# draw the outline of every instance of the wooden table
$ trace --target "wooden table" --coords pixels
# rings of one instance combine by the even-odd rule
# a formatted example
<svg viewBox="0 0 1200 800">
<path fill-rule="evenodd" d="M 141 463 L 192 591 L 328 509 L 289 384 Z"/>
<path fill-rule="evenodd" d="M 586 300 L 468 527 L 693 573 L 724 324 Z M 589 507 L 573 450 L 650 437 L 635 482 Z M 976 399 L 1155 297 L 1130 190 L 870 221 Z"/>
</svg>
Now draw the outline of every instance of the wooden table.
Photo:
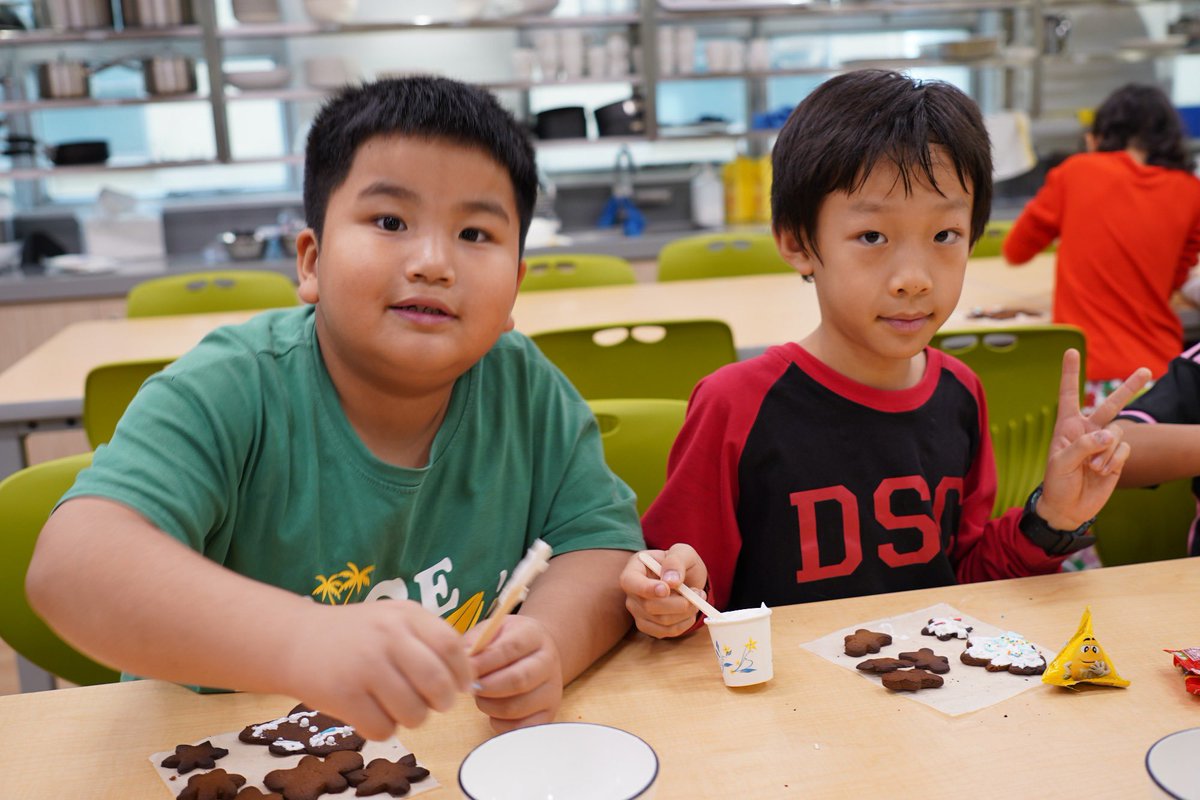
<svg viewBox="0 0 1200 800">
<path fill-rule="evenodd" d="M 730 323 L 738 349 L 747 355 L 775 343 L 803 338 L 820 320 L 814 287 L 793 273 L 735 278 L 631 285 L 520 294 L 513 313 L 519 330 L 532 334 L 560 328 L 629 321 L 714 318 Z M 177 357 L 216 327 L 246 320 L 256 312 L 84 321 L 67 327 L 0 374 L 0 479 L 24 466 L 23 438 L 30 432 L 78 426 L 85 378 L 92 367 L 107 362 L 145 358 Z M 949 325 L 997 325 L 989 320 L 972 323 L 966 316 L 973 307 L 1001 306 L 1048 310 L 1053 282 L 1053 259 L 1043 256 L 1035 263 L 1019 270 L 1008 268 L 1000 259 L 981 259 L 970 262 L 960 305 Z"/>
<path fill-rule="evenodd" d="M 901 796 L 960 800 L 968 796 L 1050 797 L 1052 792 L 1114 798 L 1151 798 L 1154 789 L 1142 763 L 1148 747 L 1168 733 L 1200 725 L 1200 698 L 1184 693 L 1182 676 L 1161 648 L 1200 645 L 1195 599 L 1200 593 L 1200 558 L 775 608 L 773 623 L 775 678 L 767 684 L 737 691 L 723 686 L 704 631 L 680 641 L 657 641 L 634 633 L 568 688 L 559 719 L 615 725 L 650 742 L 661 760 L 658 798 L 824 798 Z M 282 714 L 293 704 L 285 697 L 243 694 L 200 696 L 168 683 L 150 681 L 0 697 L 0 796 L 30 800 L 73 797 L 163 800 L 169 796 L 147 759 L 150 754 Z M 1016 631 L 1054 648 L 1073 635 L 1085 605 L 1092 607 L 1096 633 L 1118 672 L 1133 683 L 1129 689 L 1086 687 L 1079 691 L 1041 685 L 995 705 L 954 718 L 887 690 L 798 646 L 846 626 L 927 607 L 945 601 L 963 613 Z M 468 751 L 489 736 L 488 726 L 469 700 L 463 699 L 454 710 L 398 735 L 446 787 L 430 797 L 458 797 L 457 768 Z"/>
</svg>

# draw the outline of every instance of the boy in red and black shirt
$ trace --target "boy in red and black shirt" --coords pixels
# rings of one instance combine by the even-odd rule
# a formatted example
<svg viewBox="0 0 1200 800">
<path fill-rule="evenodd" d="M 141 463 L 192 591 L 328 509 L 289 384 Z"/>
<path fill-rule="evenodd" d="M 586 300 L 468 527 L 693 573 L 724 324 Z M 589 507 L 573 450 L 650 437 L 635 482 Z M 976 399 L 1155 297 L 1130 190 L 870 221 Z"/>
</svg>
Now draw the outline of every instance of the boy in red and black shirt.
<svg viewBox="0 0 1200 800">
<path fill-rule="evenodd" d="M 676 636 L 695 625 L 695 610 L 668 587 L 709 585 L 710 600 L 720 609 L 786 604 L 1057 571 L 1064 555 L 1089 544 L 1086 528 L 1115 486 L 1129 449 L 1110 420 L 1149 376 L 1141 369 L 1089 418 L 1078 412 L 1079 353 L 1065 353 L 1060 409 L 1044 483 L 1022 508 L 990 520 L 996 475 L 979 379 L 962 363 L 926 345 L 958 303 L 969 251 L 989 218 L 991 195 L 991 149 L 978 109 L 965 94 L 946 84 L 916 82 L 895 72 L 863 71 L 832 78 L 795 109 L 773 149 L 773 231 L 781 255 L 816 286 L 822 321 L 810 336 L 716 371 L 695 388 L 684 426 L 670 456 L 666 486 L 642 519 L 646 540 L 664 567 L 661 581 L 632 558 L 620 578 L 639 629 L 654 636 Z"/>
</svg>

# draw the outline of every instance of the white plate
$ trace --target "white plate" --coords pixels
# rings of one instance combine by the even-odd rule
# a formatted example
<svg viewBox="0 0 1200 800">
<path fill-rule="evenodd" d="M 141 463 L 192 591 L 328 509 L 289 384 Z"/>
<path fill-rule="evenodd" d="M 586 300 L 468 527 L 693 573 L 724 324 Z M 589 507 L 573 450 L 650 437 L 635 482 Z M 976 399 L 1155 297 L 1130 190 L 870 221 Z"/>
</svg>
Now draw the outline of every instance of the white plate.
<svg viewBox="0 0 1200 800">
<path fill-rule="evenodd" d="M 116 270 L 120 264 L 114 259 L 103 256 L 92 256 L 84 254 L 65 254 L 43 259 L 43 263 L 51 271 L 87 274 L 110 272 Z"/>
<path fill-rule="evenodd" d="M 659 766 L 655 751 L 642 739 L 618 728 L 588 723 L 550 723 L 513 730 L 490 739 L 468 753 L 459 770 L 459 785 L 467 797 L 477 800 L 626 800 L 651 798 Z"/>
<path fill-rule="evenodd" d="M 1200 728 L 1193 728 L 1170 734 L 1157 741 L 1148 751 L 1145 760 L 1147 769 L 1154 782 L 1169 796 L 1178 800 L 1200 800 L 1200 761 L 1195 757 L 1200 750 Z"/>
</svg>

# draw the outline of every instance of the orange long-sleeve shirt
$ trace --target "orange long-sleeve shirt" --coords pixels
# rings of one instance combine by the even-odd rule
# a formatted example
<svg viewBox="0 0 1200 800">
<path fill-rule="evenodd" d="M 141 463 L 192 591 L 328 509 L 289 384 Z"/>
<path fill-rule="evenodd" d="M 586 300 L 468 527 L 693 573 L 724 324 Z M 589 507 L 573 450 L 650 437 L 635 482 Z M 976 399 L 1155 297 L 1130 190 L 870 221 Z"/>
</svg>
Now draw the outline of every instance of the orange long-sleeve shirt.
<svg viewBox="0 0 1200 800">
<path fill-rule="evenodd" d="M 1026 263 L 1055 239 L 1059 239 L 1053 321 L 1081 326 L 1087 337 L 1086 371 L 1089 381 L 1125 378 L 1139 366 L 1149 367 L 1156 378 L 1166 372 L 1168 362 L 1182 350 L 1182 326 L 1168 299 L 1184 281 L 1200 250 L 1200 179 L 1184 171 L 1140 164 L 1123 151 L 1087 153 L 1072 156 L 1050 172 L 1043 187 L 1025 208 L 1003 244 L 1004 257 L 1012 264 Z"/>
</svg>

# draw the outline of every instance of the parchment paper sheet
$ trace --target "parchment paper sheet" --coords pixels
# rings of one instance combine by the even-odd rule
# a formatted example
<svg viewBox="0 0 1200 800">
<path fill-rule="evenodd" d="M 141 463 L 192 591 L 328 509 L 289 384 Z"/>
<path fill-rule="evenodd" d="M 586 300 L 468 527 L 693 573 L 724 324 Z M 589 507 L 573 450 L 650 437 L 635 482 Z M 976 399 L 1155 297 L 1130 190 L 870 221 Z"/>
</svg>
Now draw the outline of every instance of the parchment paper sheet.
<svg viewBox="0 0 1200 800">
<path fill-rule="evenodd" d="M 973 626 L 972 635 L 989 636 L 999 635 L 1008 629 L 965 615 L 945 603 L 895 616 L 853 624 L 800 646 L 860 675 L 877 686 L 879 691 L 890 691 L 882 687 L 880 676 L 857 670 L 856 665 L 869 658 L 897 657 L 900 652 L 916 651 L 926 646 L 949 660 L 950 671 L 942 675 L 945 682 L 942 687 L 911 692 L 895 692 L 951 716 L 972 712 L 1010 698 L 1027 690 L 1041 685 L 1041 675 L 1022 676 L 1004 672 L 988 672 L 985 668 L 966 665 L 959 660 L 967 645 L 964 639 L 951 639 L 945 642 L 919 633 L 931 617 L 960 617 L 965 625 Z M 859 657 L 846 656 L 844 652 L 844 637 L 860 628 L 891 634 L 894 643 L 882 648 L 880 652 Z M 1057 652 L 1034 643 L 1049 663 Z"/>
</svg>

